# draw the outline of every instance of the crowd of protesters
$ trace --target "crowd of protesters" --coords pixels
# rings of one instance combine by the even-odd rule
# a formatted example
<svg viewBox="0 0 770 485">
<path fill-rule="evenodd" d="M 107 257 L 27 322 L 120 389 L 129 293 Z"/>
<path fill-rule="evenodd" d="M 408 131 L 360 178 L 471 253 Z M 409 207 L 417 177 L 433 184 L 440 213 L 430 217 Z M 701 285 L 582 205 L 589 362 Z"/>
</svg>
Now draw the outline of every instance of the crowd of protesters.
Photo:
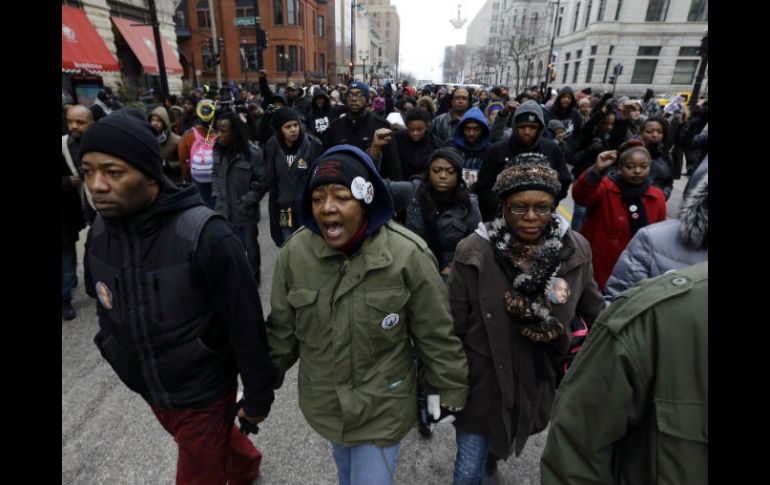
<svg viewBox="0 0 770 485">
<path fill-rule="evenodd" d="M 96 298 L 100 329 L 95 343 L 124 383 L 144 398 L 180 448 L 176 483 L 251 483 L 259 473 L 261 454 L 232 424 L 237 413 L 246 432 L 264 419 L 287 370 L 299 362 L 299 407 L 312 428 L 330 442 L 340 484 L 392 484 L 400 441 L 416 423 L 427 438 L 436 424 L 454 423 L 457 432 L 454 484 L 497 483 L 497 462 L 521 453 L 529 436 L 544 430 L 553 415 L 559 420 L 543 463 L 543 483 L 589 483 L 587 470 L 605 482 L 653 483 L 672 469 L 685 483 L 702 474 L 709 443 L 697 434 L 706 423 L 687 415 L 689 437 L 654 425 L 656 418 L 673 427 L 693 407 L 657 405 L 659 399 L 707 404 L 707 390 L 694 385 L 668 396 L 648 389 L 626 422 L 637 441 L 622 445 L 625 453 L 641 452 L 624 470 L 599 459 L 613 451 L 613 440 L 600 449 L 569 442 L 569 426 L 580 428 L 580 416 L 562 410 L 566 400 L 582 403 L 606 381 L 582 376 L 583 390 L 570 382 L 576 368 L 606 373 L 622 386 L 623 371 L 598 371 L 584 355 L 603 344 L 611 358 L 630 359 L 607 347 L 606 334 L 637 323 L 639 313 L 662 300 L 673 316 L 703 301 L 708 269 L 663 275 L 708 259 L 708 103 L 704 99 L 692 113 L 679 95 L 662 107 L 650 89 L 639 100 L 566 87 L 547 94 L 536 86 L 516 94 L 503 85 L 477 91 L 467 86 L 370 85 L 357 80 L 344 85 L 272 86 L 262 70 L 252 90 L 234 83 L 196 88 L 182 100 L 172 95 L 146 113 L 121 106 L 112 90 L 102 90 L 94 107 L 72 106 L 63 111 L 67 130 L 62 139 L 62 319 L 75 319 L 71 290 L 77 285 L 75 247 L 79 231 L 89 226 L 84 265 L 86 292 Z M 258 230 L 261 200 L 267 194 L 270 235 L 280 250 L 271 286 L 271 312 L 264 317 L 259 301 L 261 262 Z M 687 195 L 679 218 L 666 222 L 666 206 L 675 180 L 697 172 L 698 180 Z M 649 456 L 653 430 L 668 437 L 667 462 Z M 559 202 L 571 193 L 575 203 L 571 221 L 559 212 Z M 684 318 L 702 333 L 703 314 L 699 310 Z M 587 427 L 573 434 L 592 446 L 596 440 Z M 677 291 L 645 280 L 664 275 Z M 240 374 L 245 398 L 235 404 Z M 238 412 L 222 420 L 220 411 L 235 406 Z M 200 433 L 217 435 L 205 447 Z M 675 460 L 677 449 L 692 461 Z"/>
</svg>

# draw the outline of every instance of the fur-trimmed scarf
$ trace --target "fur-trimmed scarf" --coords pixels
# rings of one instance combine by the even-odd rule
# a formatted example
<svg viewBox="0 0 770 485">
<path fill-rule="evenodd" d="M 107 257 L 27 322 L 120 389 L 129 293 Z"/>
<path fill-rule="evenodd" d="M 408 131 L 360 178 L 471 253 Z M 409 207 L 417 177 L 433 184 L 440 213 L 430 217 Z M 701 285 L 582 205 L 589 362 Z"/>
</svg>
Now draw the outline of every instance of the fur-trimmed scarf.
<svg viewBox="0 0 770 485">
<path fill-rule="evenodd" d="M 551 306 L 548 296 L 551 280 L 556 276 L 561 260 L 562 244 L 557 216 L 553 215 L 542 236 L 542 247 L 527 245 L 518 242 L 503 218 L 499 218 L 488 225 L 488 232 L 496 261 L 512 284 L 512 289 L 506 292 L 504 296 L 507 311 L 516 318 L 522 320 L 525 324 L 521 331 L 522 335 L 536 342 L 553 342 L 564 332 L 562 326 L 555 317 L 550 315 Z M 524 272 L 516 262 L 523 260 L 531 263 L 530 271 Z"/>
</svg>

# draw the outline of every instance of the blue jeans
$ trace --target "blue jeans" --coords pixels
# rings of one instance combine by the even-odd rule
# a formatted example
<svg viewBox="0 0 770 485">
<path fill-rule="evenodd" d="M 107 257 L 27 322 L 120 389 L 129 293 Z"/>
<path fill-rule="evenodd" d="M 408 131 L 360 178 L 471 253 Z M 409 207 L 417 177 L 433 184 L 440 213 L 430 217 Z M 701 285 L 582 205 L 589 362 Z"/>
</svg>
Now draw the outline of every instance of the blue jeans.
<svg viewBox="0 0 770 485">
<path fill-rule="evenodd" d="M 453 476 L 453 485 L 480 485 L 485 473 L 485 466 L 489 444 L 489 439 L 484 435 L 465 433 L 456 430 L 456 437 L 457 451 Z"/>
<path fill-rule="evenodd" d="M 583 224 L 587 210 L 587 207 L 579 205 L 575 203 L 573 209 L 571 225 L 572 230 L 579 231 Z"/>
<path fill-rule="evenodd" d="M 347 447 L 332 442 L 334 460 L 337 467 L 339 485 L 392 485 L 395 472 L 399 444 L 383 448 L 370 444 Z"/>
<path fill-rule="evenodd" d="M 76 275 L 77 259 L 76 246 L 74 241 L 72 243 L 63 245 L 62 250 L 62 302 L 71 301 L 72 297 L 72 290 L 75 284 Z"/>
<path fill-rule="evenodd" d="M 200 194 L 206 206 L 214 211 L 214 201 L 212 197 L 212 183 L 201 183 L 193 180 L 193 184 L 197 187 Z"/>
</svg>

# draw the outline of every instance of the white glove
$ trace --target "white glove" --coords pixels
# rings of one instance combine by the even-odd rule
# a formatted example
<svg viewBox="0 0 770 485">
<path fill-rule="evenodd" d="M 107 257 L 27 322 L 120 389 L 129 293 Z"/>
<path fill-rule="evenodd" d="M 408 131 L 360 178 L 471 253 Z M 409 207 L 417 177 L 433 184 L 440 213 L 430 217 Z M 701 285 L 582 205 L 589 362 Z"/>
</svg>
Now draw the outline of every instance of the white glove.
<svg viewBox="0 0 770 485">
<path fill-rule="evenodd" d="M 436 424 L 452 424 L 455 420 L 455 416 L 449 413 L 447 409 L 442 409 L 440 405 L 440 398 L 438 394 L 429 394 L 427 400 L 427 409 L 430 416 L 435 423 Z"/>
</svg>

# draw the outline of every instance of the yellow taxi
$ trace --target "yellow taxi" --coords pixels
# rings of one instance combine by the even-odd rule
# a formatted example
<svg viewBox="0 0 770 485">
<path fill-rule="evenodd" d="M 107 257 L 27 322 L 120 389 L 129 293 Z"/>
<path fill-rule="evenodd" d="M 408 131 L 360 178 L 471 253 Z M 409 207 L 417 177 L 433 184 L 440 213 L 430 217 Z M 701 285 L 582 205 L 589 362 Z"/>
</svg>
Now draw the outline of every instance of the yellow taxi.
<svg viewBox="0 0 770 485">
<path fill-rule="evenodd" d="M 692 94 L 691 91 L 681 91 L 683 92 L 678 92 L 672 95 L 664 94 L 658 97 L 657 99 L 661 107 L 665 107 L 675 96 L 680 95 L 685 97 L 684 104 L 689 104 L 689 101 Z"/>
</svg>

